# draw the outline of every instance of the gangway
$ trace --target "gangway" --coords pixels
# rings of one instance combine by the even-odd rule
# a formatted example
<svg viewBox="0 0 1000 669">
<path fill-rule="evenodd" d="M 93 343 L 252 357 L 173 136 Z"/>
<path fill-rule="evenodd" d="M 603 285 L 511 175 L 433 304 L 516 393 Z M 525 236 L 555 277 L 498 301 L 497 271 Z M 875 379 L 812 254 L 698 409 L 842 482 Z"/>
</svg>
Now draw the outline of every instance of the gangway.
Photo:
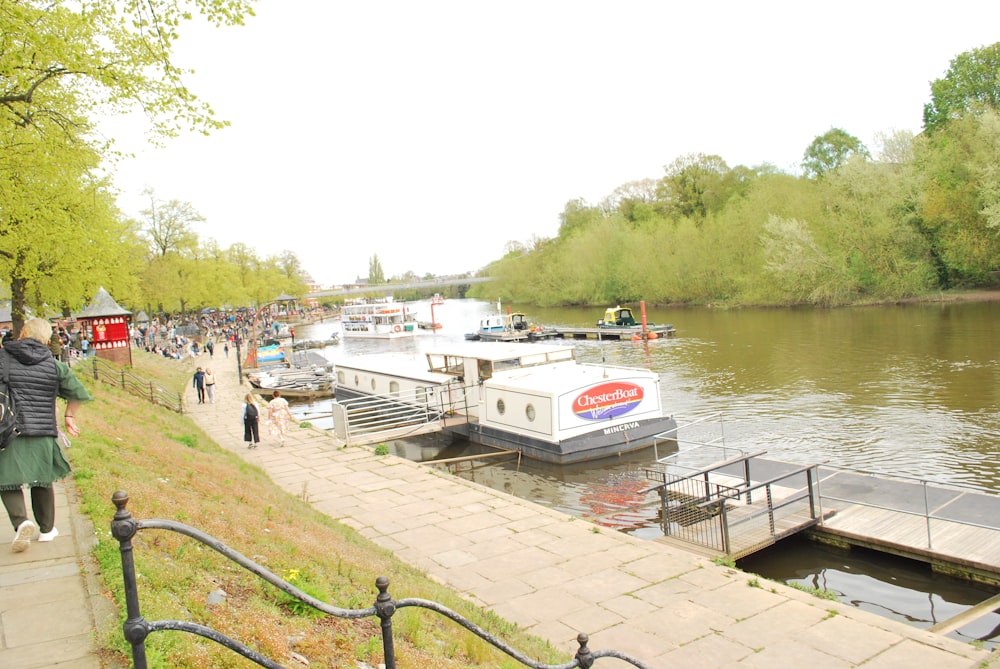
<svg viewBox="0 0 1000 669">
<path fill-rule="evenodd" d="M 727 447 L 720 414 L 714 413 L 658 436 L 654 446 L 656 463 L 644 469 L 646 478 L 656 484 L 642 492 L 656 492 L 660 499 L 659 519 L 665 542 L 678 541 L 699 547 L 708 555 L 735 560 L 774 544 L 781 539 L 818 524 L 823 516 L 819 496 L 818 465 L 787 467 L 777 470 L 756 468 L 757 480 L 751 478 L 751 461 L 760 462 L 766 451 L 752 453 Z M 678 432 L 695 426 L 718 426 L 720 434 L 699 440 L 678 440 Z"/>
<path fill-rule="evenodd" d="M 397 392 L 386 395 L 374 395 L 334 402 L 332 409 L 335 435 L 349 445 L 360 445 L 436 432 L 467 423 L 467 411 L 463 410 L 467 401 L 464 387 L 434 394 L 425 389 Z"/>
</svg>

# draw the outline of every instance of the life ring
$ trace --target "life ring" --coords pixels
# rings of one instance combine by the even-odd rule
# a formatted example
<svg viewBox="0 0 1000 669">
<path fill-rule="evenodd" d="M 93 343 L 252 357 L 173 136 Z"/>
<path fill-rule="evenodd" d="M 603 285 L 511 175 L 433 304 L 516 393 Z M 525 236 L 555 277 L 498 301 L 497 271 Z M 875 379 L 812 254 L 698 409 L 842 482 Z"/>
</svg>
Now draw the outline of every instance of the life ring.
<svg viewBox="0 0 1000 669">
<path fill-rule="evenodd" d="M 397 333 L 401 331 L 401 326 L 399 325 L 395 325 L 394 328 L 394 332 L 398 332 Z"/>
</svg>

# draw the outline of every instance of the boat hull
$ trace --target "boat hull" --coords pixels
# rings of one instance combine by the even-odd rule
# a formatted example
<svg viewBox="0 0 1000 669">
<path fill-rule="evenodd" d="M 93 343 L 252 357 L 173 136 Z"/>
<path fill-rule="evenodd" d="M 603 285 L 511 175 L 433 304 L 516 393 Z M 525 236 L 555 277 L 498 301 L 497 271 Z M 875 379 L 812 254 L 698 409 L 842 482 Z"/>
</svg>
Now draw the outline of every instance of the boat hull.
<svg viewBox="0 0 1000 669">
<path fill-rule="evenodd" d="M 472 442 L 506 450 L 515 450 L 532 459 L 554 464 L 569 464 L 602 459 L 640 450 L 653 446 L 656 436 L 677 429 L 676 421 L 671 417 L 656 417 L 617 425 L 562 440 L 555 443 L 477 423 L 472 423 L 449 430 L 465 435 Z"/>
</svg>

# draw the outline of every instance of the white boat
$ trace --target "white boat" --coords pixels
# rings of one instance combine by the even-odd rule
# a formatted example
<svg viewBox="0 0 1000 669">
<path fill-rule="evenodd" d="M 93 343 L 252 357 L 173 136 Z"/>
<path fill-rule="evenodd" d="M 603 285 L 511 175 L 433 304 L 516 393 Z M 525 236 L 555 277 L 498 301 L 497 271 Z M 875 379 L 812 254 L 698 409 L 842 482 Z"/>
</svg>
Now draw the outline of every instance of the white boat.
<svg viewBox="0 0 1000 669">
<path fill-rule="evenodd" d="M 466 435 L 471 441 L 499 448 L 519 451 L 527 457 L 562 465 L 635 451 L 652 445 L 654 438 L 677 428 L 673 418 L 662 413 L 658 375 L 650 370 L 577 363 L 573 346 L 530 343 L 510 344 L 492 342 L 456 344 L 446 349 L 422 354 L 387 353 L 358 356 L 338 363 L 336 401 L 349 404 L 352 398 L 384 397 L 396 404 L 419 405 L 430 413 L 465 417 L 465 424 L 445 428 Z"/>
<path fill-rule="evenodd" d="M 415 335 L 418 323 L 408 309 L 405 302 L 395 302 L 389 298 L 385 301 L 346 305 L 341 308 L 341 321 L 344 337 L 373 338 L 388 339 Z"/>
</svg>

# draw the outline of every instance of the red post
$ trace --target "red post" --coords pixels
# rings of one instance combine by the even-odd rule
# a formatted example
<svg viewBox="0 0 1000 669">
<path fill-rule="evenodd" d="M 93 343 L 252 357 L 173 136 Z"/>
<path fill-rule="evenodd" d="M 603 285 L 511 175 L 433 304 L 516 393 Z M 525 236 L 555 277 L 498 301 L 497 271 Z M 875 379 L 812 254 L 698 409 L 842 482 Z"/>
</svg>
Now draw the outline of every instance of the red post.
<svg viewBox="0 0 1000 669">
<path fill-rule="evenodd" d="M 642 333 L 645 338 L 647 331 L 647 321 L 646 306 L 644 301 L 641 301 L 641 313 Z"/>
</svg>

